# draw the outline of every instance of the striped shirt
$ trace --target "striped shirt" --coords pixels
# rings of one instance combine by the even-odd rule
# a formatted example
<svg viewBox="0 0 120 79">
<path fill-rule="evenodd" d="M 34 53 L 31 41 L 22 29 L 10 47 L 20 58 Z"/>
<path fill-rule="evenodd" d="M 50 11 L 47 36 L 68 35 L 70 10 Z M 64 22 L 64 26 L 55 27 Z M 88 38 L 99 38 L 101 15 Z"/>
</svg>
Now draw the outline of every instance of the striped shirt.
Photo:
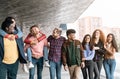
<svg viewBox="0 0 120 79">
<path fill-rule="evenodd" d="M 49 54 L 48 59 L 52 61 L 57 62 L 61 60 L 61 49 L 63 42 L 64 44 L 65 38 L 61 36 L 59 37 L 61 38 L 56 39 L 52 37 L 54 36 L 50 35 L 47 40 L 48 40 L 48 41 L 50 44 Z"/>
</svg>

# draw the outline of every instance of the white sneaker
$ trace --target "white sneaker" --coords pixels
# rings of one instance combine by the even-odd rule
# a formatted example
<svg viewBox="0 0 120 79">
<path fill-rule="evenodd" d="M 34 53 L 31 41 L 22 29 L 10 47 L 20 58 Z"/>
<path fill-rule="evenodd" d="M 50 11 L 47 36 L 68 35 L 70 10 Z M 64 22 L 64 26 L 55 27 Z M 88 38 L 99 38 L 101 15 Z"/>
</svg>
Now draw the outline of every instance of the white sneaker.
<svg viewBox="0 0 120 79">
<path fill-rule="evenodd" d="M 49 63 L 47 62 L 49 61 L 45 61 L 44 64 L 45 67 L 50 67 Z"/>
<path fill-rule="evenodd" d="M 33 62 L 29 62 L 29 66 L 28 67 L 29 69 L 34 67 L 35 66 L 31 63 Z"/>
<path fill-rule="evenodd" d="M 23 71 L 27 73 L 29 73 L 27 66 L 27 64 L 23 64 Z"/>
</svg>

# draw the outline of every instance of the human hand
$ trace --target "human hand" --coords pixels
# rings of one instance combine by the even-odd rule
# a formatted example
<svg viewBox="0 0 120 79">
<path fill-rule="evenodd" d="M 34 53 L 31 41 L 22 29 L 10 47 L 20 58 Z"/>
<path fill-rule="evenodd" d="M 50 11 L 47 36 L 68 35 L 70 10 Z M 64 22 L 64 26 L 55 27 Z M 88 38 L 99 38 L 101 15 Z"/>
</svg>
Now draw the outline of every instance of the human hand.
<svg viewBox="0 0 120 79">
<path fill-rule="evenodd" d="M 86 58 L 82 58 L 82 60 L 86 60 Z"/>
<path fill-rule="evenodd" d="M 13 40 L 15 40 L 15 35 L 12 34 L 8 36 L 8 39 L 12 41 Z"/>
<path fill-rule="evenodd" d="M 104 47 L 105 49 L 110 48 L 111 44 L 106 43 L 105 45 L 104 43 Z"/>
<path fill-rule="evenodd" d="M 85 63 L 83 62 L 81 62 L 81 68 L 84 68 L 85 67 Z"/>
<path fill-rule="evenodd" d="M 66 64 L 64 67 L 65 72 L 66 70 L 67 72 L 68 67 Z"/>
<path fill-rule="evenodd" d="M 98 47 L 94 47 L 94 51 L 95 50 L 101 49 Z"/>
<path fill-rule="evenodd" d="M 36 45 L 38 42 L 38 40 L 36 39 L 30 42 L 32 43 L 29 44 L 33 45 Z"/>
</svg>

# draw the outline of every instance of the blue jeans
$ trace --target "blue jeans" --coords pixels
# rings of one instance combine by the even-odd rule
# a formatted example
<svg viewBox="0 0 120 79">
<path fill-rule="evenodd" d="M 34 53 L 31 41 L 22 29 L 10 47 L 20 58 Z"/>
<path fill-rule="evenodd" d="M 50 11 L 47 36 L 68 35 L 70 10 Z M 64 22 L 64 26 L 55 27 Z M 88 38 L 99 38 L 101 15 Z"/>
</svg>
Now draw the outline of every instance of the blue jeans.
<svg viewBox="0 0 120 79">
<path fill-rule="evenodd" d="M 32 52 L 30 48 L 27 48 L 26 52 L 27 52 L 28 61 L 31 62 L 32 62 Z M 44 56 L 44 60 L 48 60 L 48 48 L 46 47 L 45 46 L 43 50 Z"/>
<path fill-rule="evenodd" d="M 42 57 L 38 59 L 32 58 L 32 62 L 34 66 L 33 68 L 29 69 L 29 79 L 34 79 L 35 69 L 36 65 L 37 67 L 37 79 L 42 79 L 42 75 L 43 65 L 43 57 Z"/>
<path fill-rule="evenodd" d="M 103 61 L 103 65 L 105 70 L 106 75 L 106 79 L 114 79 L 114 70 L 115 72 L 116 63 L 115 59 L 106 59 Z"/>
<path fill-rule="evenodd" d="M 27 51 L 27 57 L 29 62 L 32 62 L 32 52 L 30 48 L 27 48 L 26 53 Z"/>
<path fill-rule="evenodd" d="M 50 60 L 49 62 L 50 66 L 49 70 L 50 68 L 50 79 L 55 79 L 55 75 L 55 73 L 57 78 L 56 79 L 61 79 L 61 69 L 62 65 L 61 61 L 55 62 Z"/>
<path fill-rule="evenodd" d="M 43 50 L 44 56 L 44 60 L 48 60 L 48 49 L 45 45 Z"/>
</svg>

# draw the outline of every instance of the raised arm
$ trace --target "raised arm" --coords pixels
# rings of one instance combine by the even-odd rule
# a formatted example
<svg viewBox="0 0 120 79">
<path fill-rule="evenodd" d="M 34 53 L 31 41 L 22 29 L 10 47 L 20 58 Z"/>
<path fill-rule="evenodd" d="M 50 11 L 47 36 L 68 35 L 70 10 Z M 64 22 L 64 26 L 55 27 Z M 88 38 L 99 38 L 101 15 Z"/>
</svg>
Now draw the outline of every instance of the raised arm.
<svg viewBox="0 0 120 79">
<path fill-rule="evenodd" d="M 19 38 L 23 37 L 23 34 L 20 28 L 18 26 L 17 29 L 18 33 L 16 34 L 18 37 Z"/>
<path fill-rule="evenodd" d="M 30 35 L 31 36 L 30 32 L 25 39 L 24 42 L 24 43 L 29 44 L 33 41 L 31 41 L 29 39 Z"/>
<path fill-rule="evenodd" d="M 17 31 L 17 34 L 15 34 L 15 38 L 20 38 L 24 35 L 23 34 L 19 27 L 16 28 L 18 29 L 14 31 Z M 8 34 L 4 31 L 1 29 L 0 30 L 0 35 L 6 38 L 10 37 L 9 36 L 9 34 Z"/>
<path fill-rule="evenodd" d="M 24 42 L 24 43 L 31 44 L 33 42 L 31 41 L 27 38 L 31 37 L 31 36 L 30 32 L 25 39 Z M 37 38 L 38 42 L 39 42 L 47 37 L 46 36 L 46 35 L 42 33 L 41 32 L 42 35 L 41 36 Z"/>
</svg>

